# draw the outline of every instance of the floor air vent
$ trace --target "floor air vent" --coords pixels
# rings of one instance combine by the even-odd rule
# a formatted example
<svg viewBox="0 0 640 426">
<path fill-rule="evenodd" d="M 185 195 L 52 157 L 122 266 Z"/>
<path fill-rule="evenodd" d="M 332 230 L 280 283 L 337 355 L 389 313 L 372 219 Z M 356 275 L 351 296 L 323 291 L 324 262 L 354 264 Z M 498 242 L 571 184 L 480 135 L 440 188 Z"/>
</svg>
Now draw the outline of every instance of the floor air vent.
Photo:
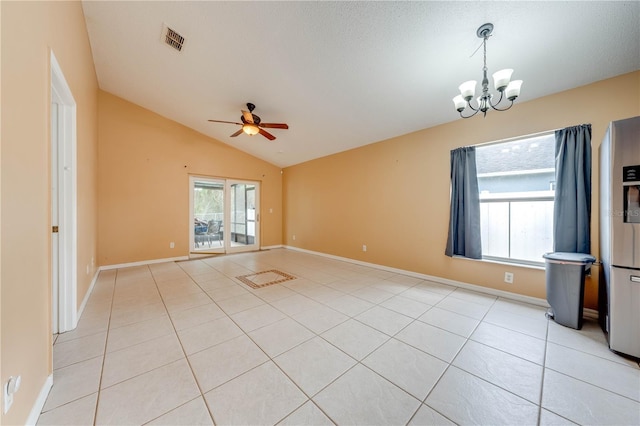
<svg viewBox="0 0 640 426">
<path fill-rule="evenodd" d="M 162 38 L 165 43 L 176 50 L 181 51 L 185 42 L 185 38 L 177 32 L 171 28 L 166 25 L 163 25 L 163 29 Z"/>
</svg>

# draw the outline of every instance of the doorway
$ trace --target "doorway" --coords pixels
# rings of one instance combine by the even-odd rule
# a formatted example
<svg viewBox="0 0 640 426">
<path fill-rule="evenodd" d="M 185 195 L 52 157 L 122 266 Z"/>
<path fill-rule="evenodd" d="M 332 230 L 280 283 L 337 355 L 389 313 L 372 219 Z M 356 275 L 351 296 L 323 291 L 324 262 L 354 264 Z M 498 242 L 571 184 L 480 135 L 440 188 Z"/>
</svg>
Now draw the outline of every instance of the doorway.
<svg viewBox="0 0 640 426">
<path fill-rule="evenodd" d="M 260 246 L 259 217 L 259 182 L 191 176 L 190 181 L 190 234 L 190 255 L 195 256 L 205 254 L 216 254 L 258 250 Z"/>
<path fill-rule="evenodd" d="M 76 194 L 77 190 L 76 171 L 76 103 L 53 52 L 51 51 L 50 63 L 51 67 L 51 140 L 50 144 L 51 168 L 51 250 L 52 330 L 54 334 L 73 330 L 77 325 L 77 221 Z"/>
</svg>

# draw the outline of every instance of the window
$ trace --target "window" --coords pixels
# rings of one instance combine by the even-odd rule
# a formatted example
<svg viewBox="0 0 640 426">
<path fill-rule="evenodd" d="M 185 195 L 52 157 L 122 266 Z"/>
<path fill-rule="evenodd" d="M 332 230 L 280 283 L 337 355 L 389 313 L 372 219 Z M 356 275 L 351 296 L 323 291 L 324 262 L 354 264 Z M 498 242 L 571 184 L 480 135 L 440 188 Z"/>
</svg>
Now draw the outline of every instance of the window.
<svg viewBox="0 0 640 426">
<path fill-rule="evenodd" d="M 552 251 L 553 243 L 553 209 L 555 189 L 555 137 L 554 133 L 476 147 L 476 159 L 480 197 L 482 244 L 483 258 L 489 259 L 513 261 L 521 263 L 542 264 L 542 254 Z"/>
</svg>

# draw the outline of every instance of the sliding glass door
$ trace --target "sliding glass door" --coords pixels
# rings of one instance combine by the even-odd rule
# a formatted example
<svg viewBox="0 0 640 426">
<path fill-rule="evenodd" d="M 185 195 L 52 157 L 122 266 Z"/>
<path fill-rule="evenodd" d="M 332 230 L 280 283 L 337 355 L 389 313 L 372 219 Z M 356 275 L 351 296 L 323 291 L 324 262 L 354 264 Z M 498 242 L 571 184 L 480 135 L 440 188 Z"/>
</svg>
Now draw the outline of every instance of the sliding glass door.
<svg viewBox="0 0 640 426">
<path fill-rule="evenodd" d="M 219 253 L 224 251 L 224 237 L 223 228 L 225 216 L 225 181 L 212 179 L 191 177 L 191 198 L 190 202 L 191 206 L 191 211 L 190 216 L 192 225 L 190 229 L 191 234 L 190 241 L 191 252 L 215 252 Z"/>
<path fill-rule="evenodd" d="M 258 250 L 259 246 L 259 182 L 222 179 L 190 176 L 190 221 L 192 225 L 190 232 L 190 253 L 195 254 L 211 254 Z"/>
<path fill-rule="evenodd" d="M 237 248 L 248 247 L 255 248 L 257 236 L 256 232 L 257 224 L 256 195 L 257 185 L 254 183 L 229 182 L 230 202 L 230 232 L 229 239 L 231 247 Z"/>
</svg>

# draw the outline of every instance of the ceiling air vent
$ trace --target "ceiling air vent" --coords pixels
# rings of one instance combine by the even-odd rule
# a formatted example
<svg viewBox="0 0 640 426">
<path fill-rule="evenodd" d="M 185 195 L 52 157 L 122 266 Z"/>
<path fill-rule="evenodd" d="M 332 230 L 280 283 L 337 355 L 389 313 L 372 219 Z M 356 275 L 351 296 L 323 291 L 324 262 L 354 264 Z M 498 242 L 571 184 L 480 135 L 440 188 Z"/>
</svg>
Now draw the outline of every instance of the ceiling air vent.
<svg viewBox="0 0 640 426">
<path fill-rule="evenodd" d="M 185 38 L 176 31 L 169 27 L 165 24 L 163 27 L 162 38 L 163 42 L 178 51 L 182 50 L 185 40 Z"/>
</svg>

